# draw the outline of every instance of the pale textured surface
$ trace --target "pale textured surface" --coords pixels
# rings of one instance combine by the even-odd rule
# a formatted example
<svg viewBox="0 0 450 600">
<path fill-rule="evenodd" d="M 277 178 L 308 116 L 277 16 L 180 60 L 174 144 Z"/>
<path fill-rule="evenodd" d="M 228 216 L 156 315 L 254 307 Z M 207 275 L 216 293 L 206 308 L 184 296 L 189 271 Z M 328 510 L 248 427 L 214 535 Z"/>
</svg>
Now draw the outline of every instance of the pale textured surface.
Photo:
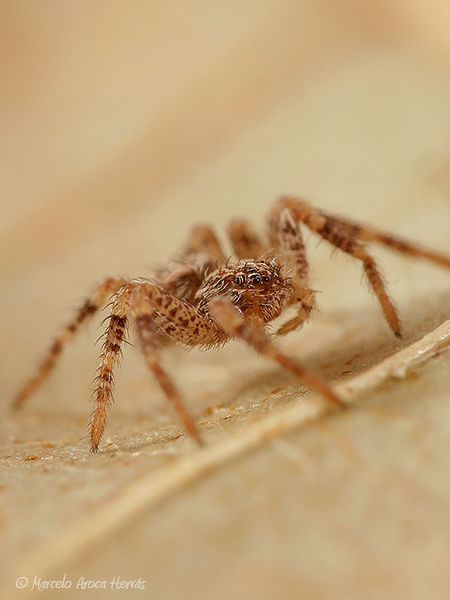
<svg viewBox="0 0 450 600">
<path fill-rule="evenodd" d="M 146 591 L 115 591 L 123 597 L 180 598 L 447 598 L 449 594 L 450 512 L 448 353 L 425 362 L 401 377 L 357 395 L 354 410 L 294 428 L 279 425 L 263 444 L 265 422 L 298 406 L 305 391 L 293 379 L 236 342 L 217 353 L 170 351 L 165 358 L 203 432 L 208 447 L 199 455 L 147 373 L 136 350 L 127 347 L 101 451 L 95 457 L 88 454 L 85 427 L 90 412 L 89 387 L 96 365 L 99 318 L 66 352 L 57 370 L 19 415 L 8 414 L 9 400 L 55 331 L 92 283 L 107 275 L 144 275 L 178 248 L 190 223 L 205 219 L 220 228 L 235 214 L 254 218 L 260 228 L 271 200 L 280 193 L 298 193 L 328 210 L 364 220 L 443 250 L 450 251 L 450 49 L 446 33 L 450 24 L 447 3 L 346 1 L 170 3 L 92 1 L 75 3 L 47 1 L 32 5 L 6 1 L 1 7 L 0 160 L 2 210 L 0 243 L 3 445 L 0 490 L 2 594 L 12 595 L 16 576 L 72 580 L 72 589 L 41 596 L 78 598 L 77 580 L 145 579 Z M 320 310 L 310 324 L 279 343 L 330 382 L 356 375 L 435 328 L 450 316 L 450 272 L 376 250 L 405 327 L 404 340 L 395 341 L 355 264 L 308 239 Z M 305 416 L 315 417 L 321 400 L 304 400 Z M 261 426 L 254 445 L 239 444 Z M 227 443 L 239 449 L 227 455 Z"/>
</svg>

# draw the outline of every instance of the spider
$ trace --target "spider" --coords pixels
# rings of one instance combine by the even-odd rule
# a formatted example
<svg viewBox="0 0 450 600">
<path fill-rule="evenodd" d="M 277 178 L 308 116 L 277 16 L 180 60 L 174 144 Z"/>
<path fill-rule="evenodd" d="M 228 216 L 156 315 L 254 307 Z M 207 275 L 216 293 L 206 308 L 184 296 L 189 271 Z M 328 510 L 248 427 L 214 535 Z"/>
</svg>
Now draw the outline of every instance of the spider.
<svg viewBox="0 0 450 600">
<path fill-rule="evenodd" d="M 228 226 L 228 234 L 236 259 L 228 261 L 213 230 L 209 225 L 197 224 L 191 229 L 186 243 L 178 257 L 158 272 L 155 279 L 137 279 L 109 278 L 96 286 L 75 314 L 55 338 L 36 371 L 20 390 L 14 400 L 14 407 L 19 408 L 51 372 L 64 347 L 86 321 L 112 297 L 94 390 L 94 407 L 89 426 L 91 451 L 96 452 L 105 428 L 107 411 L 113 402 L 113 373 L 121 355 L 121 348 L 131 324 L 146 363 L 169 401 L 173 404 L 187 432 L 201 445 L 202 440 L 194 420 L 186 408 L 174 383 L 161 364 L 161 353 L 165 341 L 177 342 L 189 347 L 198 346 L 203 349 L 219 347 L 232 338 L 239 338 L 251 346 L 259 353 L 275 361 L 319 393 L 331 404 L 344 409 L 346 405 L 328 385 L 305 370 L 297 360 L 287 355 L 275 345 L 264 328 L 288 307 L 296 306 L 296 314 L 278 329 L 276 335 L 284 335 L 301 326 L 310 316 L 315 306 L 315 292 L 308 285 L 309 268 L 300 227 L 301 223 L 340 250 L 361 261 L 368 281 L 379 300 L 387 322 L 396 336 L 401 338 L 401 327 L 396 309 L 388 294 L 376 262 L 367 251 L 364 242 L 377 242 L 410 256 L 423 258 L 450 268 L 450 257 L 425 248 L 380 230 L 323 212 L 302 199 L 284 195 L 274 202 L 267 215 L 268 237 L 264 242 L 244 219 L 233 219 Z"/>
</svg>

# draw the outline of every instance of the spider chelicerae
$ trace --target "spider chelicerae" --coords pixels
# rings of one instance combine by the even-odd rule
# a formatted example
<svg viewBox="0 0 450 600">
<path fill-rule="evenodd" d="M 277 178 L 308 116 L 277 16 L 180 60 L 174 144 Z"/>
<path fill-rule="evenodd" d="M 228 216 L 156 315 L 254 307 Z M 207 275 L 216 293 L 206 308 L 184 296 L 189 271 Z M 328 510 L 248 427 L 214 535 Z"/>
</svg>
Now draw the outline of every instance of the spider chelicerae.
<svg viewBox="0 0 450 600">
<path fill-rule="evenodd" d="M 301 326 L 310 316 L 315 304 L 315 292 L 309 286 L 309 268 L 300 227 L 301 223 L 340 250 L 360 260 L 369 283 L 378 298 L 387 321 L 396 336 L 401 337 L 401 327 L 396 309 L 389 296 L 375 261 L 366 249 L 365 242 L 377 242 L 410 256 L 423 258 L 450 268 L 450 257 L 369 226 L 323 212 L 302 199 L 285 195 L 274 202 L 267 215 L 267 239 L 261 239 L 244 219 L 233 219 L 228 226 L 228 233 L 236 260 L 227 259 L 213 230 L 209 225 L 198 224 L 191 229 L 186 243 L 177 258 L 159 271 L 154 279 L 138 279 L 108 278 L 95 287 L 71 320 L 62 329 L 53 342 L 36 371 L 15 396 L 14 407 L 19 408 L 50 373 L 65 345 L 88 319 L 112 297 L 94 390 L 94 410 L 89 424 L 91 451 L 97 450 L 105 428 L 107 411 L 113 402 L 114 371 L 121 355 L 121 347 L 127 336 L 128 324 L 132 327 L 146 363 L 166 396 L 171 401 L 187 431 L 201 445 L 201 436 L 174 383 L 161 364 L 161 351 L 167 339 L 189 347 L 198 346 L 205 349 L 217 347 L 234 337 L 243 340 L 261 354 L 277 362 L 337 407 L 346 408 L 345 404 L 327 384 L 306 371 L 298 360 L 285 354 L 272 340 L 265 330 L 266 325 L 281 315 L 287 307 L 296 306 L 296 314 L 278 329 L 277 335 L 284 335 Z"/>
</svg>

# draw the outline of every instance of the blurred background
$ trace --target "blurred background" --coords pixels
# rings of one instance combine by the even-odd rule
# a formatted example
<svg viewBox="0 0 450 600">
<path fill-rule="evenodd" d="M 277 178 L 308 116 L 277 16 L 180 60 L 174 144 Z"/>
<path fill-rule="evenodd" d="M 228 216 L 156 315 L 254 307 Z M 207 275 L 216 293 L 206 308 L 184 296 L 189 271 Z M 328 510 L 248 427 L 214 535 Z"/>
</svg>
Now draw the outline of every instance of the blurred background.
<svg viewBox="0 0 450 600">
<path fill-rule="evenodd" d="M 188 440 L 173 440 L 179 425 L 133 352 L 127 352 L 105 441 L 114 448 L 95 458 L 87 456 L 83 430 L 90 412 L 89 389 L 98 350 L 96 324 L 67 353 L 54 376 L 19 415 L 8 414 L 10 398 L 56 330 L 94 283 L 107 275 L 146 276 L 180 247 L 189 226 L 200 219 L 221 228 L 236 214 L 251 218 L 261 230 L 269 204 L 279 193 L 299 194 L 326 210 L 371 223 L 442 250 L 450 251 L 450 4 L 444 0 L 202 0 L 161 2 L 138 0 L 3 0 L 0 4 L 0 317 L 4 476 L 2 486 L 3 572 L 20 564 L 44 544 L 143 475 L 166 466 L 193 449 Z M 316 491 L 305 495 L 313 475 L 302 468 L 280 471 L 280 454 L 266 449 L 252 464 L 228 466 L 223 482 L 225 501 L 212 491 L 222 485 L 213 479 L 179 497 L 163 515 L 150 511 L 126 533 L 112 534 L 84 562 L 68 562 L 54 575 L 87 573 L 96 578 L 142 576 L 154 598 L 329 598 L 448 598 L 447 558 L 450 545 L 440 526 L 448 514 L 448 473 L 437 457 L 448 453 L 447 437 L 437 425 L 448 421 L 444 400 L 428 425 L 436 444 L 414 469 L 409 462 L 417 441 L 401 418 L 398 432 L 389 420 L 376 425 L 389 457 L 402 456 L 414 493 L 402 490 L 376 519 L 367 505 L 381 488 L 369 492 L 360 475 L 367 467 L 328 445 L 327 432 L 319 432 L 313 443 L 300 436 L 290 440 L 302 457 L 309 442 L 316 449 L 306 461 L 318 475 Z M 330 249 L 309 238 L 313 287 L 321 291 L 315 322 L 284 342 L 286 350 L 300 354 L 312 370 L 331 380 L 361 372 L 397 348 L 374 300 L 361 283 L 360 266 L 336 256 L 330 262 Z M 176 352 L 166 362 L 188 398 L 193 414 L 210 424 L 211 445 L 263 415 L 262 399 L 293 382 L 268 366 L 238 345 L 220 355 Z M 381 251 L 377 252 L 405 325 L 404 345 L 435 327 L 450 314 L 449 273 Z M 426 394 L 445 389 L 445 362 L 420 375 L 423 406 L 407 423 L 430 419 Z M 366 415 L 345 430 L 345 436 L 358 435 L 363 448 L 374 435 L 374 423 Z M 341 493 L 344 480 L 352 490 L 330 515 L 328 502 Z M 244 492 L 249 480 L 249 468 L 258 511 Z M 274 409 L 292 400 L 292 392 L 272 399 Z M 160 446 L 150 432 L 159 426 L 168 440 Z M 420 478 L 433 465 L 432 493 Z M 223 425 L 238 406 L 244 417 Z M 409 519 L 404 533 L 397 533 L 402 513 Z M 434 496 L 419 495 L 417 480 Z M 382 460 L 374 443 L 370 460 Z M 385 546 L 387 531 L 397 531 Z M 388 557 L 403 553 L 397 564 Z M 64 597 L 78 597 L 73 587 Z"/>
</svg>

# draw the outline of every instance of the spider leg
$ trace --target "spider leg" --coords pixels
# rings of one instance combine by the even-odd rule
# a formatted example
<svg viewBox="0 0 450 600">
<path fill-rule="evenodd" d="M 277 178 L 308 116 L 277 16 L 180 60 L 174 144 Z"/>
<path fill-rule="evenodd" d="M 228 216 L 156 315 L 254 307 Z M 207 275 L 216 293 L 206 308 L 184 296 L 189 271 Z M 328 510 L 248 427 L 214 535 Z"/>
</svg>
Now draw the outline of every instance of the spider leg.
<svg viewBox="0 0 450 600">
<path fill-rule="evenodd" d="M 172 381 L 162 368 L 159 359 L 158 333 L 165 333 L 175 341 L 191 346 L 202 345 L 206 347 L 218 345 L 227 339 L 227 335 L 215 325 L 213 321 L 200 314 L 195 307 L 187 302 L 172 295 L 156 282 L 136 280 L 120 288 L 114 299 L 104 344 L 102 350 L 94 395 L 95 406 L 90 425 L 91 450 L 96 452 L 105 427 L 107 410 L 113 402 L 113 371 L 121 355 L 121 345 L 124 340 L 129 319 L 135 324 L 139 341 L 147 365 L 153 373 L 159 384 L 169 400 L 175 407 L 188 432 L 201 444 L 201 440 L 195 424 L 185 407 Z"/>
<path fill-rule="evenodd" d="M 177 389 L 172 380 L 162 367 L 160 354 L 161 352 L 161 344 L 158 338 L 158 327 L 152 317 L 154 310 L 148 294 L 144 284 L 134 289 L 131 302 L 131 310 L 141 349 L 147 366 L 152 372 L 155 378 L 168 399 L 172 404 L 176 410 L 185 428 L 192 437 L 196 440 L 199 445 L 203 444 L 197 427 L 194 420 L 187 410 Z"/>
<path fill-rule="evenodd" d="M 274 205 L 269 213 L 269 221 L 271 225 L 283 209 L 288 208 L 292 216 L 296 222 L 303 222 L 306 226 L 336 247 L 346 253 L 361 261 L 366 275 L 371 286 L 378 298 L 388 323 L 397 337 L 401 337 L 401 328 L 396 308 L 389 296 L 375 260 L 366 250 L 364 245 L 356 237 L 354 229 L 347 226 L 341 227 L 339 220 L 329 216 L 313 207 L 304 200 L 293 197 L 281 197 Z"/>
<path fill-rule="evenodd" d="M 302 325 L 310 316 L 315 304 L 315 292 L 308 286 L 309 268 L 301 231 L 288 208 L 282 210 L 277 221 L 271 223 L 270 227 L 274 230 L 269 232 L 270 238 L 278 238 L 280 261 L 284 268 L 285 276 L 290 278 L 292 285 L 291 304 L 299 304 L 299 308 L 295 317 L 284 323 L 278 331 L 276 335 L 284 335 Z"/>
<path fill-rule="evenodd" d="M 187 242 L 175 260 L 158 272 L 157 279 L 161 286 L 174 296 L 193 304 L 196 293 L 209 273 L 226 263 L 226 259 L 221 248 L 220 243 L 214 231 L 209 225 L 200 223 L 192 227 L 188 235 Z"/>
<path fill-rule="evenodd" d="M 204 280 L 204 271 L 207 267 L 207 258 L 203 255 L 197 255 L 200 261 L 190 260 L 188 264 L 177 264 L 173 265 L 167 270 L 159 275 L 158 281 L 163 288 L 175 297 L 184 299 L 191 303 L 194 301 L 195 295 Z M 194 254 L 190 259 L 194 259 Z M 205 260 L 201 261 L 202 256 Z"/>
<path fill-rule="evenodd" d="M 246 321 L 238 309 L 227 299 L 222 297 L 213 299 L 210 304 L 210 313 L 224 331 L 226 331 L 230 336 L 240 338 L 255 349 L 260 354 L 275 361 L 302 381 L 322 395 L 325 399 L 341 408 L 347 408 L 346 404 L 323 382 L 309 373 L 301 366 L 299 362 L 283 353 L 277 346 L 273 344 L 263 328 L 257 328 Z"/>
<path fill-rule="evenodd" d="M 41 385 L 53 369 L 64 347 L 75 335 L 81 326 L 91 318 L 94 314 L 107 300 L 110 296 L 126 283 L 125 280 L 118 278 L 108 278 L 96 287 L 77 311 L 74 316 L 62 329 L 56 337 L 44 356 L 36 371 L 25 383 L 16 395 L 13 401 L 13 408 L 19 409 L 31 394 Z"/>
<path fill-rule="evenodd" d="M 267 249 L 245 219 L 235 218 L 229 222 L 227 230 L 234 252 L 239 259 L 255 259 L 263 256 L 267 251 Z"/>
<path fill-rule="evenodd" d="M 361 240 L 379 243 L 404 254 L 412 257 L 425 259 L 445 267 L 450 267 L 450 256 L 446 254 L 435 251 L 373 227 L 369 225 L 357 223 L 351 220 L 330 215 L 326 215 L 329 221 L 334 226 L 343 230 L 347 231 L 350 237 L 354 236 Z"/>
<path fill-rule="evenodd" d="M 95 406 L 90 423 L 91 452 L 96 452 L 105 428 L 107 411 L 113 402 L 113 393 L 114 379 L 113 372 L 121 356 L 121 346 L 126 334 L 131 293 L 134 283 L 122 286 L 117 292 L 113 302 L 100 357 L 100 362 L 95 380 L 94 402 Z"/>
<path fill-rule="evenodd" d="M 212 227 L 206 224 L 199 223 L 192 227 L 188 235 L 187 243 L 183 252 L 187 255 L 200 253 L 206 255 L 211 262 L 218 266 L 226 265 L 226 258 L 223 252 L 219 241 Z"/>
</svg>

